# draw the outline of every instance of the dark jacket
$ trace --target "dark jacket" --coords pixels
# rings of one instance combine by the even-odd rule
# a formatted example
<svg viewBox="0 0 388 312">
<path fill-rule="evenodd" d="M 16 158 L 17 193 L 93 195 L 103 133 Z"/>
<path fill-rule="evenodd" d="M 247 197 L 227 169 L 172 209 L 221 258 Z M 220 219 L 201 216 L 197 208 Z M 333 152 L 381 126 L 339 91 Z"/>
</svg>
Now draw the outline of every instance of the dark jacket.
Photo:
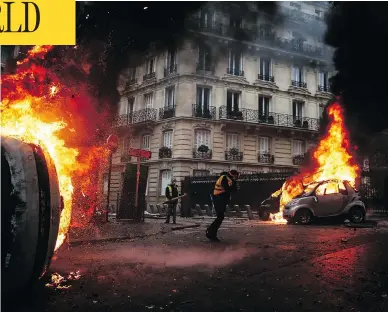
<svg viewBox="0 0 388 312">
<path fill-rule="evenodd" d="M 216 197 L 222 197 L 228 199 L 230 199 L 232 193 L 238 192 L 237 191 L 237 181 L 235 181 L 231 175 L 227 174 L 221 174 L 221 176 L 224 175 L 223 180 L 222 178 L 221 183 L 222 187 L 227 191 L 219 195 L 216 195 Z M 233 185 L 229 186 L 228 179 L 225 177 L 227 176 L 232 180 L 232 184 Z"/>
<path fill-rule="evenodd" d="M 168 200 L 170 200 L 171 199 L 179 196 L 179 193 L 176 185 L 170 184 L 166 187 L 165 191 L 165 195 Z M 170 186 L 172 191 L 170 193 Z"/>
</svg>

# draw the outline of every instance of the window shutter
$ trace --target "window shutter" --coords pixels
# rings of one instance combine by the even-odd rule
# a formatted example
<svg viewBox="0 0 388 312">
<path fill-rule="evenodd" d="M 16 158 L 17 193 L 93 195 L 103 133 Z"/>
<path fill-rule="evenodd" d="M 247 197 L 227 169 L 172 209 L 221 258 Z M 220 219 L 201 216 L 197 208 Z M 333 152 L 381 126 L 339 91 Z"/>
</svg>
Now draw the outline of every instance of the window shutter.
<svg viewBox="0 0 388 312">
<path fill-rule="evenodd" d="M 227 111 L 230 112 L 231 112 L 233 107 L 232 106 L 232 92 L 228 91 L 227 94 Z"/>
<path fill-rule="evenodd" d="M 210 89 L 208 88 L 204 88 L 203 91 L 203 108 L 205 109 L 209 109 L 210 92 Z"/>
</svg>

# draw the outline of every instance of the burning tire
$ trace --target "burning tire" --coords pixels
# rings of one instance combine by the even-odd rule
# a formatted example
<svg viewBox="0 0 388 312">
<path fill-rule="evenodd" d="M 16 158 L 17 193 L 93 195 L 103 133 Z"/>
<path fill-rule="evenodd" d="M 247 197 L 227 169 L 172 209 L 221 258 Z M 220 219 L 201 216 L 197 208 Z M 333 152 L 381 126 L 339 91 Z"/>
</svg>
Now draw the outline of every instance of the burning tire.
<svg viewBox="0 0 388 312">
<path fill-rule="evenodd" d="M 361 207 L 355 206 L 357 207 L 353 207 L 349 212 L 348 217 L 350 222 L 355 223 L 360 223 L 364 222 L 365 218 L 365 210 Z"/>
<path fill-rule="evenodd" d="M 51 262 L 58 234 L 61 208 L 61 200 L 55 167 L 51 159 L 45 154 L 39 146 L 25 143 L 9 137 L 1 137 L 2 177 L 2 207 L 1 211 L 2 219 L 2 283 L 7 286 L 2 288 L 3 298 L 11 296 L 29 288 L 44 275 Z"/>
</svg>

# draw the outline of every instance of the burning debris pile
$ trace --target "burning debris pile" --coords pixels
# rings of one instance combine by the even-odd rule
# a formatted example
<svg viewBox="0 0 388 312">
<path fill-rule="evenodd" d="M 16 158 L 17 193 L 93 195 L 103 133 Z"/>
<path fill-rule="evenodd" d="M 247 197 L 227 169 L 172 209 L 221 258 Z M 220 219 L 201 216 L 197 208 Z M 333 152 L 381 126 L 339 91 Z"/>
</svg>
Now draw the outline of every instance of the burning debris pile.
<svg viewBox="0 0 388 312">
<path fill-rule="evenodd" d="M 302 193 L 306 185 L 312 182 L 320 182 L 330 179 L 347 180 L 354 188 L 360 169 L 353 155 L 354 151 L 350 143 L 348 131 L 345 126 L 343 110 L 337 98 L 337 101 L 331 104 L 328 108 L 328 116 L 330 120 L 326 134 L 314 149 L 311 154 L 313 158 L 309 168 L 304 168 L 299 174 L 288 179 L 283 185 L 281 189 L 272 194 L 273 198 L 280 195 L 280 212 L 276 214 L 271 214 L 270 218 L 273 222 L 280 223 L 286 223 L 282 213 L 286 204 L 294 198 Z"/>
<path fill-rule="evenodd" d="M 57 240 L 56 249 L 64 242 L 71 223 L 72 208 L 81 206 L 74 197 L 77 192 L 87 194 L 92 201 L 96 202 L 97 193 L 95 187 L 98 183 L 98 167 L 101 166 L 107 152 L 106 148 L 97 147 L 91 138 L 97 127 L 97 120 L 107 120 L 106 114 L 98 111 L 95 106 L 97 97 L 92 95 L 92 87 L 85 82 L 90 68 L 85 57 L 75 58 L 76 48 L 63 48 L 65 52 L 61 53 L 53 51 L 54 46 L 35 46 L 28 54 L 27 58 L 17 63 L 16 73 L 10 74 L 3 74 L 1 81 L 1 135 L 12 137 L 27 143 L 32 143 L 40 146 L 53 159 L 57 172 L 59 183 L 60 192 L 64 202 L 64 208 L 61 213 L 59 233 Z M 47 54 L 53 52 L 53 55 L 46 59 Z M 81 207 L 87 211 L 90 207 Z M 79 217 L 76 222 L 81 222 Z"/>
<path fill-rule="evenodd" d="M 68 289 L 72 286 L 67 284 L 68 280 L 69 281 L 79 280 L 81 277 L 80 272 L 78 271 L 75 272 L 70 272 L 70 274 L 66 278 L 57 273 L 53 273 L 51 276 L 51 283 L 48 283 L 44 286 L 58 289 Z"/>
</svg>

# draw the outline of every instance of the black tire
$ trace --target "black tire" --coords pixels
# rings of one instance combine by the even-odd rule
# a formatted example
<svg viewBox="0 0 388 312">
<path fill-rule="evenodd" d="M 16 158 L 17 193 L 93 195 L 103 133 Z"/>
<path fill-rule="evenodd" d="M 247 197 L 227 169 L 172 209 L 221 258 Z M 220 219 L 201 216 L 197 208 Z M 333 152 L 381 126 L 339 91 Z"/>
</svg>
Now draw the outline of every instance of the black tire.
<svg viewBox="0 0 388 312">
<path fill-rule="evenodd" d="M 270 215 L 270 213 L 269 212 L 264 210 L 265 211 L 260 211 L 259 214 L 259 218 L 264 221 L 269 221 Z"/>
<path fill-rule="evenodd" d="M 313 216 L 310 210 L 308 209 L 301 209 L 297 211 L 293 219 L 293 223 L 296 223 L 302 225 L 307 225 L 311 223 L 313 218 Z"/>
<path fill-rule="evenodd" d="M 365 220 L 365 210 L 361 207 L 357 206 L 352 208 L 351 209 L 348 214 L 349 221 L 352 223 L 357 223 L 355 224 L 363 223 Z"/>
</svg>

